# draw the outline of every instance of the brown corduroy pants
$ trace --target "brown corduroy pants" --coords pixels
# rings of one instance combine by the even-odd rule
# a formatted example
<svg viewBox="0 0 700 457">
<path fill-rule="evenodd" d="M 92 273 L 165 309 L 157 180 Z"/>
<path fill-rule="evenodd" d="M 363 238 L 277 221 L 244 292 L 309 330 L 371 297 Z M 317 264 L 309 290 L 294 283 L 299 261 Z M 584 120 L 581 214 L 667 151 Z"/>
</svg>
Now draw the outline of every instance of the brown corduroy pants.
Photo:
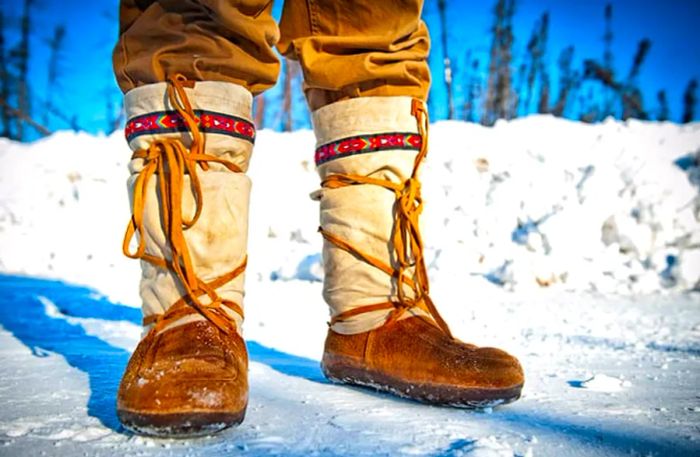
<svg viewBox="0 0 700 457">
<path fill-rule="evenodd" d="M 427 28 L 421 18 L 423 0 L 285 0 L 279 28 L 271 16 L 272 0 L 120 0 L 120 36 L 114 51 L 113 60 L 116 79 L 123 93 L 142 85 L 164 81 L 169 75 L 180 73 L 192 80 L 229 82 L 241 85 L 256 95 L 275 84 L 279 71 L 279 61 L 273 50 L 275 44 L 284 56 L 299 61 L 303 72 L 305 92 L 311 111 L 336 101 L 363 96 L 410 96 L 426 100 L 430 79 L 427 61 L 430 44 Z"/>
</svg>

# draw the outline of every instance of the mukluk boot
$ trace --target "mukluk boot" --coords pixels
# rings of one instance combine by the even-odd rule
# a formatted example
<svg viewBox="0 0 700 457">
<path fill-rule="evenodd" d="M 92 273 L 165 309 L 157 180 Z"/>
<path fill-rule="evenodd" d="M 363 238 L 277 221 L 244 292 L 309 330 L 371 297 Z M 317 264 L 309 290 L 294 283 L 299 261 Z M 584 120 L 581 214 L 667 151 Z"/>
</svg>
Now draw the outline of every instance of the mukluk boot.
<svg viewBox="0 0 700 457">
<path fill-rule="evenodd" d="M 322 360 L 322 370 L 330 380 L 373 388 L 427 403 L 465 407 L 481 407 L 510 402 L 519 398 L 524 381 L 523 371 L 517 359 L 502 350 L 468 344 L 455 339 L 431 300 L 419 224 L 422 202 L 418 170 L 427 152 L 428 113 L 421 101 L 407 97 L 363 97 L 333 103 L 314 112 L 313 119 L 318 144 L 315 157 L 323 188 L 314 195 L 320 200 L 321 233 L 323 237 L 324 298 L 330 307 L 331 319 Z"/>
<path fill-rule="evenodd" d="M 231 83 L 189 81 L 179 75 L 165 82 L 138 87 L 125 94 L 125 107 L 127 114 L 126 137 L 133 151 L 128 182 L 132 210 L 123 245 L 125 255 L 141 260 L 142 274 L 140 289 L 143 310 L 144 336 L 130 359 L 119 388 L 117 400 L 117 416 L 125 427 L 139 434 L 175 437 L 208 434 L 242 422 L 248 400 L 247 351 L 241 335 L 243 287 L 246 252 L 250 180 L 244 173 L 247 169 L 255 135 L 251 117 L 252 96 L 246 89 Z"/>
</svg>

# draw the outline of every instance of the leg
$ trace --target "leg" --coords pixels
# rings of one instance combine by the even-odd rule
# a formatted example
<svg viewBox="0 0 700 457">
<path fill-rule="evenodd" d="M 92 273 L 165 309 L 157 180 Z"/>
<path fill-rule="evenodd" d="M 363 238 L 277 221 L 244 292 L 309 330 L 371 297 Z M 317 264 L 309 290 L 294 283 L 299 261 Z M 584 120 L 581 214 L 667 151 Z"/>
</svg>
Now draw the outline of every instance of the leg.
<svg viewBox="0 0 700 457">
<path fill-rule="evenodd" d="M 273 85 L 279 66 L 271 48 L 277 38 L 277 29 L 270 16 L 271 1 L 231 1 L 123 0 L 121 6 L 121 34 L 114 54 L 115 74 L 125 94 L 126 138 L 133 152 L 128 183 L 133 215 L 127 229 L 123 247 L 125 255 L 142 261 L 141 291 L 145 334 L 128 364 L 118 392 L 117 411 L 122 424 L 138 433 L 167 436 L 207 434 L 243 421 L 248 397 L 246 349 L 241 334 L 250 181 L 246 174 L 256 132 L 251 121 L 252 94 Z"/>
<path fill-rule="evenodd" d="M 288 3 L 283 16 L 281 48 L 287 55 L 300 60 L 306 81 L 306 95 L 313 113 L 313 123 L 317 139 L 316 162 L 323 186 L 317 194 L 320 201 L 324 268 L 324 297 L 331 309 L 331 322 L 321 367 L 331 380 L 373 387 L 406 397 L 431 403 L 468 407 L 504 403 L 518 398 L 523 384 L 523 372 L 517 360 L 502 350 L 472 346 L 455 339 L 431 300 L 418 219 L 423 208 L 418 170 L 427 153 L 428 120 L 424 103 L 429 83 L 427 57 L 429 44 L 426 27 L 420 20 L 422 1 L 310 1 Z"/>
<path fill-rule="evenodd" d="M 256 95 L 275 84 L 279 71 L 279 62 L 272 48 L 279 39 L 278 28 L 271 16 L 272 0 L 205 0 L 196 2 L 175 0 L 120 0 L 120 35 L 113 54 L 113 62 L 116 79 L 124 94 L 138 86 L 166 81 L 168 75 L 183 74 L 187 79 L 197 81 L 217 81 L 237 84 Z"/>
<path fill-rule="evenodd" d="M 426 61 L 430 45 L 428 31 L 420 16 L 423 0 L 389 0 L 385 1 L 325 0 L 286 0 L 280 24 L 281 38 L 278 48 L 286 56 L 300 61 L 304 76 L 307 99 L 312 111 L 333 102 L 361 96 L 407 96 L 426 100 L 430 82 L 430 72 Z"/>
</svg>

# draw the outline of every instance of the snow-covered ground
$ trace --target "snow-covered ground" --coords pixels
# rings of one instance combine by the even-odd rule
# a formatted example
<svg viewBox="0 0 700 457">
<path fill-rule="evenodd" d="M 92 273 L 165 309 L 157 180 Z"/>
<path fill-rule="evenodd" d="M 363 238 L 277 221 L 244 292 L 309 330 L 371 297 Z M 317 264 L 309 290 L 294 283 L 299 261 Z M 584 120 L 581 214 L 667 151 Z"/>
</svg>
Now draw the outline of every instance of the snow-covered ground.
<svg viewBox="0 0 700 457">
<path fill-rule="evenodd" d="M 471 455 L 475 456 L 700 455 L 700 197 L 700 123 L 680 127 L 670 123 L 610 122 L 593 126 L 540 116 L 499 124 L 493 129 L 453 122 L 438 123 L 431 129 L 431 150 L 423 176 L 426 205 L 424 220 L 433 295 L 456 335 L 466 341 L 503 347 L 521 358 L 528 377 L 522 400 L 495 410 L 469 411 L 424 406 L 358 389 L 328 384 L 318 369 L 328 312 L 321 298 L 317 204 L 307 197 L 318 185 L 312 160 L 313 134 L 304 131 L 287 134 L 261 131 L 250 173 L 254 181 L 247 283 L 245 334 L 252 354 L 250 410 L 242 426 L 211 438 L 183 441 L 143 439 L 121 430 L 114 412 L 115 391 L 129 355 L 139 338 L 138 263 L 121 257 L 121 238 L 129 215 L 124 182 L 129 154 L 121 137 L 100 138 L 64 132 L 29 146 L 0 140 L 0 272 L 0 412 L 0 455 Z"/>
</svg>

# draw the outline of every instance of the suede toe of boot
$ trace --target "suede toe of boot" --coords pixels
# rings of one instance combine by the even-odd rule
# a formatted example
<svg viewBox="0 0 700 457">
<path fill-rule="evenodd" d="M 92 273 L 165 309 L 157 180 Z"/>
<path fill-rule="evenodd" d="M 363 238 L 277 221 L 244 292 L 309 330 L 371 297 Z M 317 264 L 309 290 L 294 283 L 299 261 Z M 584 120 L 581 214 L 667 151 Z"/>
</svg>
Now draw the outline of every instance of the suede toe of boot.
<svg viewBox="0 0 700 457">
<path fill-rule="evenodd" d="M 239 423 L 243 420 L 248 400 L 247 353 L 244 341 L 238 334 L 225 335 L 207 321 L 198 321 L 173 328 L 156 335 L 150 334 L 141 341 L 129 362 L 118 391 L 117 412 L 120 420 L 126 428 L 143 435 L 178 437 L 185 437 L 209 434 Z"/>
<path fill-rule="evenodd" d="M 329 330 L 322 363 L 323 371 L 330 380 L 371 387 L 404 397 L 428 403 L 461 407 L 485 407 L 511 402 L 519 398 L 524 382 L 523 369 L 516 358 L 500 349 L 476 346 L 451 338 L 430 322 L 420 317 L 410 317 L 368 332 L 346 336 Z"/>
</svg>

